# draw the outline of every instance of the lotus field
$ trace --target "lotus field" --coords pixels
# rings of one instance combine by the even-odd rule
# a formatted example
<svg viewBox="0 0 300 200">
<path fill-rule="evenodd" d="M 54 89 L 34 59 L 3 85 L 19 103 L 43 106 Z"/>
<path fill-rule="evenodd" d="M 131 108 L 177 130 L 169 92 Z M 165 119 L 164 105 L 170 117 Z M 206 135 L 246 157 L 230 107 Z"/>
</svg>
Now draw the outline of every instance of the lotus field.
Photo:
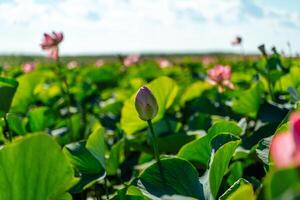
<svg viewBox="0 0 300 200">
<path fill-rule="evenodd" d="M 41 50 L 48 54 L 48 58 L 26 58 L 17 61 L 13 58 L 8 62 L 2 62 L 0 66 L 0 143 L 0 200 L 29 200 L 106 199 L 120 200 L 127 199 L 163 199 L 167 200 L 204 199 L 236 200 L 273 199 L 296 199 L 300 197 L 300 114 L 297 110 L 300 104 L 300 63 L 298 58 L 279 54 L 276 49 L 262 45 L 257 48 L 257 55 L 251 56 L 243 54 L 237 55 L 168 55 L 156 56 L 135 54 L 103 58 L 76 58 L 72 59 L 60 56 L 59 48 L 64 39 L 63 32 L 53 32 L 42 36 Z M 241 45 L 242 38 L 237 37 L 232 45 Z"/>
</svg>

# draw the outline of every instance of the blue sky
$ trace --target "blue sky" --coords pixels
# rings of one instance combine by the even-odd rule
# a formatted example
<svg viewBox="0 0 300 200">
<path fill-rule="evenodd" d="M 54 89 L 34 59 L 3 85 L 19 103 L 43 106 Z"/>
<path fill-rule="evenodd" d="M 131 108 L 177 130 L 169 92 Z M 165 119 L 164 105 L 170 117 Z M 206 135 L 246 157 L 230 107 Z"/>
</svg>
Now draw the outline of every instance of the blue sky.
<svg viewBox="0 0 300 200">
<path fill-rule="evenodd" d="M 43 32 L 64 31 L 65 39 L 61 46 L 61 53 L 66 54 L 130 53 L 147 52 L 197 52 L 220 51 L 239 51 L 239 48 L 232 47 L 230 43 L 236 35 L 241 35 L 244 39 L 244 48 L 246 52 L 257 52 L 256 47 L 262 43 L 266 44 L 269 49 L 274 45 L 280 50 L 287 51 L 287 40 L 291 43 L 294 52 L 300 52 L 300 1 L 295 0 L 162 0 L 0 0 L 0 53 L 17 53 L 28 54 L 33 53 L 42 54 L 39 46 Z"/>
</svg>

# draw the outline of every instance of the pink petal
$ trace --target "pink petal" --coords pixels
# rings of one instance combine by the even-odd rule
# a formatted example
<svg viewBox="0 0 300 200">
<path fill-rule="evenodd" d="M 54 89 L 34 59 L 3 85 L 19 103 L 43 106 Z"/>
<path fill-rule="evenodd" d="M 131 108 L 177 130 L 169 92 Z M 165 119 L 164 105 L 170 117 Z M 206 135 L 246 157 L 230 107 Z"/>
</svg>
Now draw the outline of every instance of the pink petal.
<svg viewBox="0 0 300 200">
<path fill-rule="evenodd" d="M 44 42 L 47 43 L 52 43 L 54 40 L 49 34 L 45 33 L 44 34 Z"/>
<path fill-rule="evenodd" d="M 44 37 L 41 44 L 42 49 L 46 49 L 51 47 L 55 43 L 54 39 L 49 35 L 50 34 L 44 33 Z"/>
<path fill-rule="evenodd" d="M 213 85 L 217 85 L 217 81 L 216 83 L 215 81 L 211 79 L 207 79 L 208 82 Z"/>
<path fill-rule="evenodd" d="M 291 128 L 294 140 L 296 147 L 297 150 L 300 150 L 300 114 L 298 113 L 293 113 L 290 117 Z"/>
<path fill-rule="evenodd" d="M 230 89 L 234 89 L 234 87 L 233 83 L 228 80 L 224 80 L 223 83 L 224 86 Z"/>
<path fill-rule="evenodd" d="M 222 76 L 221 77 L 222 72 L 218 66 L 217 66 L 209 70 L 208 71 L 208 75 L 210 79 L 215 81 L 218 82 L 221 80 Z"/>
<path fill-rule="evenodd" d="M 134 55 L 130 55 L 125 58 L 123 62 L 124 65 L 128 67 L 129 66 L 134 64 L 138 62 L 140 57 L 138 54 L 132 54 Z"/>
<path fill-rule="evenodd" d="M 49 49 L 48 50 L 48 57 L 54 59 L 52 60 L 57 60 L 58 58 L 58 50 L 57 46 L 55 46 Z"/>
<path fill-rule="evenodd" d="M 158 60 L 158 61 L 161 68 L 166 68 L 171 66 L 171 62 L 169 60 L 165 59 L 162 59 Z"/>
<path fill-rule="evenodd" d="M 49 33 L 44 33 L 44 37 L 41 44 L 40 44 L 42 49 L 45 50 L 47 50 L 53 47 L 58 46 L 58 45 L 63 39 L 63 33 L 61 32 L 53 32 L 52 35 L 48 34 Z"/>
<path fill-rule="evenodd" d="M 229 80 L 231 77 L 231 70 L 230 66 L 226 65 L 228 66 L 223 67 L 223 74 L 222 72 L 223 79 L 225 79 Z"/>
<path fill-rule="evenodd" d="M 34 63 L 25 63 L 23 66 L 23 71 L 26 73 L 28 73 L 34 70 L 36 66 L 36 64 Z"/>
<path fill-rule="evenodd" d="M 288 132 L 285 133 L 279 134 L 278 134 L 273 137 L 270 148 L 270 153 L 271 157 L 275 164 L 278 168 L 283 168 L 288 167 L 295 164 L 294 160 L 295 152 L 295 145 L 293 137 L 293 135 Z"/>
<path fill-rule="evenodd" d="M 57 44 L 61 42 L 63 39 L 63 33 L 61 32 L 53 32 L 53 35 L 55 39 Z"/>
<path fill-rule="evenodd" d="M 294 158 L 293 158 L 296 165 L 296 166 L 300 166 L 300 151 L 296 151 L 295 153 L 294 151 Z"/>
</svg>

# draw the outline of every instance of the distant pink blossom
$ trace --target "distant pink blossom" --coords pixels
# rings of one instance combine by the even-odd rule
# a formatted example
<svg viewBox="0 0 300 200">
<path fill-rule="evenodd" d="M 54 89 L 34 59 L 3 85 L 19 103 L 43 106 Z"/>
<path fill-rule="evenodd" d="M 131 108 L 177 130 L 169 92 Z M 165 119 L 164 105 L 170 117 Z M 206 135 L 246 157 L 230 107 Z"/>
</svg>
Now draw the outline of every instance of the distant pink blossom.
<svg viewBox="0 0 300 200">
<path fill-rule="evenodd" d="M 68 70 L 69 69 L 73 69 L 78 67 L 79 65 L 77 61 L 73 60 L 74 61 L 70 61 L 67 65 Z"/>
<path fill-rule="evenodd" d="M 30 73 L 31 72 L 36 68 L 36 64 L 32 62 L 31 63 L 27 63 L 23 64 L 22 68 L 24 73 Z"/>
<path fill-rule="evenodd" d="M 224 66 L 222 65 L 216 65 L 215 67 L 209 70 L 208 71 L 208 80 L 211 84 L 216 85 L 217 85 L 220 92 L 223 92 L 225 88 L 234 89 L 234 86 L 232 82 L 230 81 L 231 77 L 231 69 L 229 65 Z"/>
<path fill-rule="evenodd" d="M 172 65 L 172 64 L 169 60 L 165 59 L 158 59 L 158 61 L 160 68 L 165 68 L 173 66 Z"/>
<path fill-rule="evenodd" d="M 59 55 L 59 44 L 62 42 L 63 38 L 63 33 L 61 32 L 52 32 L 52 34 L 44 33 L 44 37 L 41 44 L 40 44 L 42 49 L 48 52 L 48 57 L 53 59 L 56 60 L 58 59 Z"/>
<path fill-rule="evenodd" d="M 128 67 L 132 65 L 137 63 L 139 61 L 140 57 L 141 56 L 137 54 L 133 54 L 128 56 L 124 59 L 123 64 L 127 67 Z"/>
<path fill-rule="evenodd" d="M 98 67 L 102 67 L 105 63 L 106 62 L 102 59 L 97 59 L 95 63 L 95 66 Z"/>
<path fill-rule="evenodd" d="M 233 45 L 241 45 L 242 41 L 242 38 L 240 36 L 236 36 L 236 38 L 230 43 Z"/>
<path fill-rule="evenodd" d="M 7 63 L 5 63 L 3 67 L 4 70 L 8 70 L 12 67 Z"/>
<path fill-rule="evenodd" d="M 292 166 L 300 166 L 300 113 L 293 113 L 290 117 L 289 124 L 290 122 L 290 127 L 291 127 L 289 131 L 283 133 L 277 134 L 273 137 L 270 147 L 270 153 L 271 157 L 274 162 L 275 166 L 278 168 L 284 168 Z"/>
<path fill-rule="evenodd" d="M 216 61 L 215 57 L 209 56 L 203 56 L 201 62 L 202 60 L 202 63 L 206 66 L 215 62 Z"/>
</svg>

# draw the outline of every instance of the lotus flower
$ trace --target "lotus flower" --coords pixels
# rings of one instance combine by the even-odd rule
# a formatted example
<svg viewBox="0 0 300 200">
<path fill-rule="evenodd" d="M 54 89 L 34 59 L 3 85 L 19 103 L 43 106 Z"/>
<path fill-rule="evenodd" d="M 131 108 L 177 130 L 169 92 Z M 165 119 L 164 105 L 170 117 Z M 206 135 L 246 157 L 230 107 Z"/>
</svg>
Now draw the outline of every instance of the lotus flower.
<svg viewBox="0 0 300 200">
<path fill-rule="evenodd" d="M 230 43 L 233 45 L 241 45 L 242 41 L 242 38 L 239 36 L 238 36 Z"/>
<path fill-rule="evenodd" d="M 36 64 L 32 62 L 31 63 L 27 63 L 23 64 L 22 68 L 24 73 L 30 73 L 31 72 L 36 68 Z"/>
<path fill-rule="evenodd" d="M 140 58 L 141 57 L 137 54 L 133 54 L 128 56 L 124 59 L 123 64 L 127 67 L 128 67 L 138 62 Z"/>
<path fill-rule="evenodd" d="M 63 39 L 63 33 L 61 32 L 52 32 L 52 34 L 50 34 L 44 33 L 44 37 L 42 41 L 41 46 L 42 49 L 47 51 L 48 53 L 48 57 L 54 59 L 54 60 L 58 60 L 59 52 L 59 47 L 58 47 L 60 43 Z"/>
<path fill-rule="evenodd" d="M 73 60 L 74 61 L 70 61 L 67 65 L 68 70 L 69 69 L 73 69 L 78 67 L 78 62 Z"/>
<path fill-rule="evenodd" d="M 160 68 L 165 68 L 173 66 L 172 65 L 172 64 L 169 60 L 165 59 L 159 59 L 158 61 Z"/>
<path fill-rule="evenodd" d="M 210 56 L 204 56 L 201 61 L 202 61 L 202 63 L 206 66 L 210 64 L 215 62 L 216 60 L 214 57 Z"/>
<path fill-rule="evenodd" d="M 226 65 L 227 66 L 220 65 L 216 65 L 216 66 L 208 71 L 208 80 L 211 84 L 216 85 L 217 85 L 220 92 L 223 92 L 225 88 L 234 89 L 234 86 L 232 82 L 230 81 L 231 77 L 231 70 L 230 66 Z"/>
<path fill-rule="evenodd" d="M 103 59 L 97 59 L 95 63 L 95 66 L 98 67 L 102 67 L 105 63 Z"/>
<path fill-rule="evenodd" d="M 272 140 L 270 147 L 270 153 L 271 157 L 274 162 L 275 166 L 278 168 L 284 168 L 292 166 L 300 166 L 300 113 L 293 113 L 290 118 L 289 122 L 291 127 L 289 131 L 275 135 Z"/>
<path fill-rule="evenodd" d="M 158 105 L 156 100 L 154 96 L 150 90 L 145 86 L 144 86 L 140 88 L 136 96 L 135 101 L 135 106 L 136 110 L 139 115 L 140 119 L 147 121 L 151 120 L 157 115 L 158 109 Z"/>
</svg>

